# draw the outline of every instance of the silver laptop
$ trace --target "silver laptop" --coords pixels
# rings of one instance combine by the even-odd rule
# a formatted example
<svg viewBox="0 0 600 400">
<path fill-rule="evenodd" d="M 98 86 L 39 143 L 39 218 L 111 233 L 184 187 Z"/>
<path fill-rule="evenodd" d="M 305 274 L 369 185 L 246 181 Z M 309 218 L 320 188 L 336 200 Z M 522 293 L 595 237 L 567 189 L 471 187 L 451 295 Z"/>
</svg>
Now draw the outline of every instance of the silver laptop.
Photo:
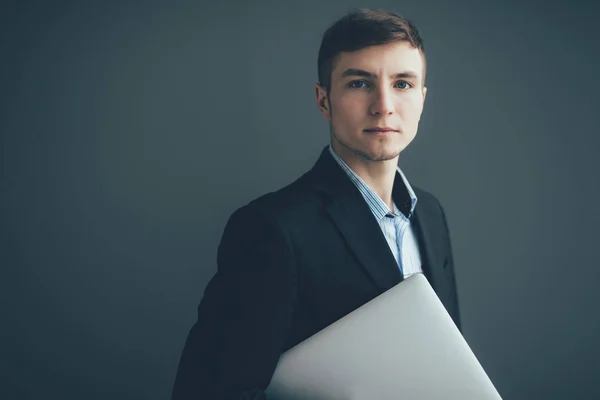
<svg viewBox="0 0 600 400">
<path fill-rule="evenodd" d="M 267 391 L 268 399 L 287 400 L 426 400 L 430 399 L 459 400 L 493 400 L 502 399 L 424 275 L 416 274 L 284 353 L 280 359 Z"/>
</svg>

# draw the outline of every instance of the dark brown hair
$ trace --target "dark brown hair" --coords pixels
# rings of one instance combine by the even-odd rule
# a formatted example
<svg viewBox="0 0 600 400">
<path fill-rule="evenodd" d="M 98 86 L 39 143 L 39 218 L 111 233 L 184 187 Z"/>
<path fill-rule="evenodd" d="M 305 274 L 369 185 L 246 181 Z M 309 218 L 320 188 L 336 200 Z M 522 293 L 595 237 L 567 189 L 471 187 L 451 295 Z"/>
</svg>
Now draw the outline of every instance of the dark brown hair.
<svg viewBox="0 0 600 400">
<path fill-rule="evenodd" d="M 328 94 L 331 88 L 331 76 L 335 59 L 342 52 L 354 52 L 370 46 L 382 45 L 397 41 L 407 41 L 415 48 L 420 50 L 423 57 L 423 62 L 425 67 L 425 55 L 423 41 L 416 26 L 409 20 L 396 13 L 384 10 L 364 9 L 358 9 L 350 12 L 337 21 L 326 30 L 323 36 L 318 56 L 318 74 L 319 84 L 325 88 Z M 423 85 L 426 79 L 423 75 Z"/>
</svg>

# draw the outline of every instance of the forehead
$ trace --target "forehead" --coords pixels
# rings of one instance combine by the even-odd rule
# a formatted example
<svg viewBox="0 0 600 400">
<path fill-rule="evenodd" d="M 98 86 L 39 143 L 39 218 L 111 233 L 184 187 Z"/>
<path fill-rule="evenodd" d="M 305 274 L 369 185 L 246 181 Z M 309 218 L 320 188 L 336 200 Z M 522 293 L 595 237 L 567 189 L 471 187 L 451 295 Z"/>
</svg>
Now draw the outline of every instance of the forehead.
<svg viewBox="0 0 600 400">
<path fill-rule="evenodd" d="M 333 65 L 332 76 L 333 79 L 340 78 L 342 74 L 346 69 L 353 68 L 369 71 L 378 74 L 384 74 L 389 75 L 407 71 L 412 71 L 422 78 L 424 63 L 423 57 L 420 50 L 411 46 L 410 42 L 401 41 L 375 46 L 369 47 L 353 52 L 342 52 L 336 58 Z"/>
</svg>

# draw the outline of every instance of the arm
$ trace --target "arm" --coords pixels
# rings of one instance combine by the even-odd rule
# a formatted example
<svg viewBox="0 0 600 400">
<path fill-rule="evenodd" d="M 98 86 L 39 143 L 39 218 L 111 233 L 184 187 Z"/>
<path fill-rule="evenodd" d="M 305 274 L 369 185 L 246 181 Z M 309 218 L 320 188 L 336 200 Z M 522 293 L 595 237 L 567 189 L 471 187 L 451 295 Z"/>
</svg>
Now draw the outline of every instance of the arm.
<svg viewBox="0 0 600 400">
<path fill-rule="evenodd" d="M 462 332 L 462 328 L 460 318 L 460 314 L 458 296 L 454 268 L 453 254 L 448 223 L 444 210 L 440 203 L 438 202 L 441 213 L 443 221 L 445 233 L 447 239 L 446 241 L 447 245 L 446 252 L 446 263 L 447 261 L 446 269 L 448 269 L 452 276 L 453 287 L 454 297 L 455 302 L 454 307 L 455 313 L 454 311 L 453 319 L 459 330 Z"/>
<path fill-rule="evenodd" d="M 290 244 L 287 238 L 277 226 L 250 206 L 246 206 L 235 212 L 227 223 L 218 251 L 217 261 L 218 267 L 216 275 L 209 282 L 198 310 L 198 320 L 191 330 L 182 355 L 173 392 L 173 400 L 228 399 L 266 400 L 264 391 L 269 383 L 284 347 L 294 307 L 296 295 L 294 262 Z"/>
</svg>

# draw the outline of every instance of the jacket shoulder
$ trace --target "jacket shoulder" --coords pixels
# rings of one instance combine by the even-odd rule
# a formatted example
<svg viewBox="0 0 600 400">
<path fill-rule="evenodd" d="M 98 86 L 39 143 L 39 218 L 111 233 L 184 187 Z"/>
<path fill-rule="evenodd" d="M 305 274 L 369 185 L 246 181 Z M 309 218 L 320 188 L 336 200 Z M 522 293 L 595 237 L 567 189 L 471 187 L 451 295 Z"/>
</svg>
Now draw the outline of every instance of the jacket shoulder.
<svg viewBox="0 0 600 400">
<path fill-rule="evenodd" d="M 440 201 L 436 195 L 428 191 L 422 189 L 413 185 L 412 187 L 414 192 L 418 199 L 417 204 L 430 209 L 439 209 L 443 211 L 442 205 Z"/>
<path fill-rule="evenodd" d="M 260 215 L 272 221 L 292 222 L 302 218 L 313 211 L 322 203 L 322 199 L 319 193 L 311 183 L 307 173 L 287 185 L 275 191 L 266 193 L 252 200 L 235 210 L 233 214 L 248 213 L 252 213 Z"/>
</svg>

